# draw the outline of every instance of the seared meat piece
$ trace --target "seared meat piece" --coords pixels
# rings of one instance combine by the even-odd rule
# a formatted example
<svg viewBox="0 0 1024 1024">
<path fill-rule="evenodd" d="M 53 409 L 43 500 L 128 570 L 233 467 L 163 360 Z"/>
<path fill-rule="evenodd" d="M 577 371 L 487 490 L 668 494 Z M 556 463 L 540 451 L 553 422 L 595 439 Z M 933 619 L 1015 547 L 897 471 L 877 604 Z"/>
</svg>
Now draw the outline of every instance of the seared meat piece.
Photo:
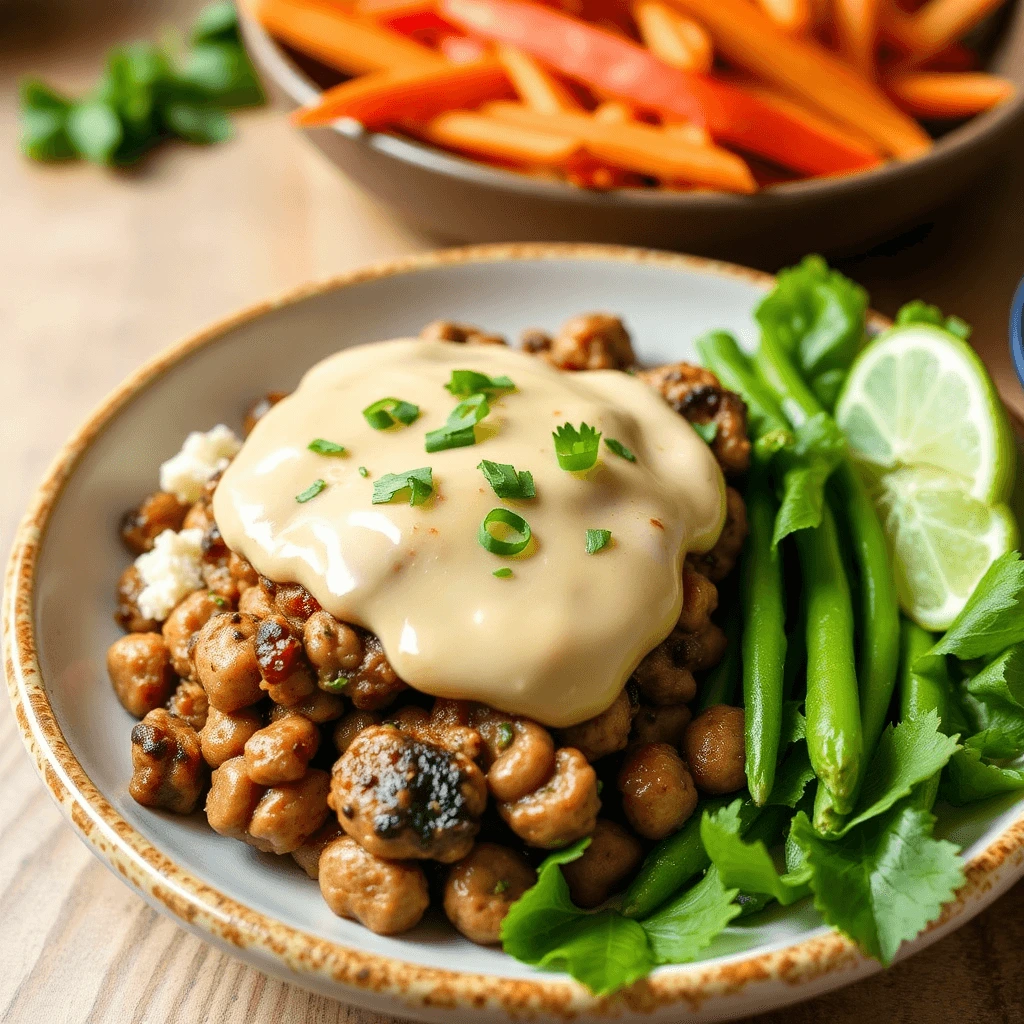
<svg viewBox="0 0 1024 1024">
<path fill-rule="evenodd" d="M 309 763 L 319 748 L 320 734 L 318 727 L 303 715 L 288 715 L 253 733 L 244 744 L 244 754 L 247 772 L 252 780 L 262 785 L 270 786 L 297 780 L 305 774 Z"/>
<path fill-rule="evenodd" d="M 262 678 L 261 688 L 267 691 L 273 702 L 287 706 L 294 706 L 315 693 L 316 685 L 314 674 L 306 657 L 300 634 L 293 629 L 288 619 L 282 615 L 276 615 L 261 620 L 258 624 L 255 639 L 256 658 Z"/>
<path fill-rule="evenodd" d="M 151 711 L 133 729 L 131 734 L 133 774 L 129 784 L 129 793 L 139 804 L 189 815 L 195 808 L 208 781 L 208 768 L 202 757 L 199 738 L 195 730 L 185 721 L 172 715 L 163 707 Z"/>
<path fill-rule="evenodd" d="M 460 344 L 479 344 L 502 345 L 508 344 L 502 336 L 485 332 L 480 328 L 473 325 L 441 320 L 437 320 L 428 324 L 420 331 L 419 336 L 422 340 L 450 342 Z"/>
<path fill-rule="evenodd" d="M 593 718 L 577 725 L 559 731 L 559 737 L 565 745 L 579 749 L 590 763 L 624 749 L 628 742 L 632 721 L 636 707 L 625 687 L 609 708 Z"/>
<path fill-rule="evenodd" d="M 114 642 L 108 650 L 106 659 L 108 674 L 121 704 L 138 719 L 166 703 L 175 685 L 175 678 L 167 646 L 159 633 L 130 633 Z"/>
<path fill-rule="evenodd" d="M 741 551 L 748 532 L 745 504 L 739 492 L 731 487 L 726 487 L 726 516 L 724 526 L 717 542 L 707 553 L 688 555 L 688 560 L 694 569 L 716 583 L 724 579 L 733 569 Z"/>
<path fill-rule="evenodd" d="M 667 743 L 678 749 L 681 745 L 684 732 L 692 717 L 690 709 L 684 704 L 667 706 L 651 706 L 641 705 L 633 721 L 630 741 L 634 743 Z"/>
<path fill-rule="evenodd" d="M 472 941 L 482 945 L 495 944 L 500 941 L 500 926 L 511 905 L 536 882 L 536 872 L 521 854 L 507 847 L 491 843 L 478 843 L 467 856 L 452 866 L 445 885 L 443 905 L 447 917 L 456 929 Z"/>
<path fill-rule="evenodd" d="M 670 639 L 657 646 L 640 662 L 633 677 L 645 702 L 659 706 L 666 706 L 686 703 L 695 698 L 697 687 L 691 670 L 679 662 L 677 655 L 681 654 Z"/>
<path fill-rule="evenodd" d="M 545 357 L 558 368 L 565 370 L 625 369 L 634 365 L 635 359 L 629 335 L 620 319 L 603 313 L 589 313 L 575 317 L 566 322 L 554 337 Z"/>
<path fill-rule="evenodd" d="M 158 491 L 147 496 L 139 506 L 125 514 L 122 520 L 120 532 L 126 547 L 135 555 L 151 550 L 158 535 L 166 530 L 180 531 L 189 506 L 179 501 L 176 496 L 167 492 Z"/>
<path fill-rule="evenodd" d="M 242 755 L 249 738 L 262 729 L 265 723 L 265 711 L 257 705 L 231 713 L 221 712 L 214 708 L 209 709 L 206 721 L 200 731 L 200 740 L 204 758 L 211 767 L 217 768 L 226 761 Z"/>
<path fill-rule="evenodd" d="M 196 678 L 206 691 L 211 705 L 224 712 L 232 712 L 254 704 L 262 698 L 260 666 L 257 661 L 254 640 L 258 623 L 250 616 L 237 612 L 214 616 L 200 629 L 193 652 L 193 660 Z"/>
<path fill-rule="evenodd" d="M 161 627 L 158 621 L 146 618 L 138 608 L 138 599 L 145 585 L 137 568 L 132 564 L 122 574 L 118 582 L 114 619 L 126 632 L 159 632 Z"/>
<path fill-rule="evenodd" d="M 162 634 L 169 650 L 175 672 L 182 678 L 190 678 L 193 673 L 192 652 L 200 629 L 214 616 L 221 612 L 230 610 L 230 603 L 223 598 L 206 590 L 197 590 L 185 597 L 169 614 L 162 627 Z"/>
<path fill-rule="evenodd" d="M 588 909 L 599 906 L 621 887 L 640 865 L 644 852 L 642 844 L 622 826 L 607 819 L 598 819 L 591 841 L 581 857 L 562 866 L 562 871 L 569 886 L 572 900 L 577 906 Z"/>
<path fill-rule="evenodd" d="M 205 690 L 199 683 L 192 680 L 182 680 L 168 700 L 166 706 L 170 714 L 185 721 L 198 732 L 204 728 L 208 719 L 209 701 Z"/>
</svg>

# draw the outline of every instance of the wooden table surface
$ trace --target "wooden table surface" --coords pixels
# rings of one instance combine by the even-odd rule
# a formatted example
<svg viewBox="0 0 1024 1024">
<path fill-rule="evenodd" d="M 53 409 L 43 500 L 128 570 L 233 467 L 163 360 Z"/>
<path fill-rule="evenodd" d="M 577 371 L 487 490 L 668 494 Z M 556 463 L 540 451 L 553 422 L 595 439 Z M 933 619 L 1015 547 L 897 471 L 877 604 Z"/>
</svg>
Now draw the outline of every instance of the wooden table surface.
<svg viewBox="0 0 1024 1024">
<path fill-rule="evenodd" d="M 61 442 L 91 407 L 143 359 L 211 319 L 294 285 L 374 260 L 421 250 L 432 245 L 370 204 L 271 110 L 241 115 L 237 140 L 213 150 L 167 147 L 135 174 L 111 175 L 87 166 L 41 167 L 22 161 L 15 152 L 16 86 L 22 73 L 38 73 L 76 91 L 89 85 L 106 46 L 187 19 L 195 0 L 6 2 L 0 4 L 0 540 L 5 552 L 32 488 Z M 0 719 L 0 1018 L 17 1024 L 101 1022 L 378 1022 L 384 1020 L 268 978 L 209 947 L 154 912 L 94 860 L 63 820 L 38 782 L 3 700 Z M 844 264 L 845 269 L 870 289 L 877 309 L 890 313 L 905 299 L 922 296 L 974 322 L 976 342 L 992 366 L 1006 399 L 1024 414 L 1024 395 L 1013 379 L 1006 350 L 1006 315 L 1014 284 L 1024 270 L 1024 140 L 1013 161 L 954 208 L 941 212 L 934 226 Z M 1024 885 L 1018 885 L 984 914 L 924 953 L 873 979 L 799 1007 L 758 1018 L 760 1024 L 854 1023 L 868 1019 L 906 1024 L 967 1024 L 1024 1019 L 1024 974 L 1018 965 L 1024 938 Z"/>
</svg>

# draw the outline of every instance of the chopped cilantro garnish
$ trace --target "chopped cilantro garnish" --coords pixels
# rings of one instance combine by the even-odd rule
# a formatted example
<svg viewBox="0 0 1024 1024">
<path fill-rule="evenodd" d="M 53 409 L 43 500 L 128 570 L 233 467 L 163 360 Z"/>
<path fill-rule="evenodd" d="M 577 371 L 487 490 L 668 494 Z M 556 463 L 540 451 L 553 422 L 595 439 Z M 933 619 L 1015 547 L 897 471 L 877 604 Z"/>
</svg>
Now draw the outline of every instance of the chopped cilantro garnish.
<svg viewBox="0 0 1024 1024">
<path fill-rule="evenodd" d="M 347 453 L 347 449 L 343 446 L 334 442 L 321 438 L 317 438 L 310 442 L 307 448 L 317 454 L 328 456 L 339 456 Z"/>
<path fill-rule="evenodd" d="M 407 491 L 410 505 L 414 506 L 423 504 L 433 491 L 432 472 L 431 467 L 423 467 L 399 473 L 386 474 L 375 481 L 373 487 L 372 504 L 390 503 Z"/>
<path fill-rule="evenodd" d="M 513 575 L 513 570 L 507 567 L 503 567 L 493 571 L 492 575 L 500 579 L 511 578 Z"/>
<path fill-rule="evenodd" d="M 450 381 L 444 386 L 451 394 L 461 397 L 466 397 L 478 393 L 493 393 L 515 389 L 515 385 L 510 378 L 504 375 L 492 377 L 474 370 L 453 370 Z"/>
<path fill-rule="evenodd" d="M 361 477 L 365 478 L 369 476 L 369 472 L 366 466 L 358 466 L 358 472 Z"/>
<path fill-rule="evenodd" d="M 426 433 L 425 445 L 426 451 L 431 453 L 452 448 L 470 446 L 476 443 L 474 425 L 488 415 L 490 409 L 485 395 L 477 393 L 459 403 L 451 413 L 444 427 Z"/>
<path fill-rule="evenodd" d="M 326 482 L 322 479 L 318 479 L 296 496 L 296 501 L 300 503 L 307 502 L 321 493 L 327 486 Z"/>
<path fill-rule="evenodd" d="M 497 496 L 506 499 L 530 499 L 535 497 L 535 489 L 532 474 L 528 471 L 516 471 L 512 465 L 497 463 L 487 460 L 482 460 L 478 466 Z"/>
<path fill-rule="evenodd" d="M 321 688 L 330 693 L 341 693 L 350 681 L 349 677 L 339 674 L 336 678 L 323 681 L 320 684 Z"/>
<path fill-rule="evenodd" d="M 636 455 L 621 442 L 613 438 L 605 438 L 605 444 L 612 452 L 631 462 L 636 462 Z"/>
<path fill-rule="evenodd" d="M 583 471 L 592 468 L 597 461 L 601 432 L 583 422 L 578 430 L 567 422 L 553 433 L 554 444 L 560 468 L 567 471 Z"/>
<path fill-rule="evenodd" d="M 603 529 L 587 529 L 586 534 L 586 554 L 595 554 L 609 545 L 612 535 L 610 531 Z"/>
<path fill-rule="evenodd" d="M 712 421 L 707 423 L 692 422 L 691 425 L 697 434 L 709 445 L 713 443 L 717 436 L 718 432 L 718 424 Z"/>
</svg>

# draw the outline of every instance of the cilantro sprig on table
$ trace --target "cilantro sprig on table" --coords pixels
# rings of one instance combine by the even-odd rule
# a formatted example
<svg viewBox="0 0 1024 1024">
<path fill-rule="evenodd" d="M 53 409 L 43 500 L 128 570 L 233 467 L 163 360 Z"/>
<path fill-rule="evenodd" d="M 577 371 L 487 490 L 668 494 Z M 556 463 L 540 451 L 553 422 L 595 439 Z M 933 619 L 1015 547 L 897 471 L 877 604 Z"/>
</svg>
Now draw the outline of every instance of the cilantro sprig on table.
<svg viewBox="0 0 1024 1024">
<path fill-rule="evenodd" d="M 110 50 L 101 80 L 88 95 L 75 100 L 34 78 L 24 79 L 21 84 L 21 149 L 29 158 L 40 161 L 83 159 L 106 166 L 132 165 L 163 140 L 175 138 L 202 145 L 226 141 L 234 132 L 227 110 L 264 103 L 262 90 L 240 40 L 234 3 L 220 1 L 203 10 L 192 27 L 187 46 L 180 48 L 141 40 Z"/>
</svg>

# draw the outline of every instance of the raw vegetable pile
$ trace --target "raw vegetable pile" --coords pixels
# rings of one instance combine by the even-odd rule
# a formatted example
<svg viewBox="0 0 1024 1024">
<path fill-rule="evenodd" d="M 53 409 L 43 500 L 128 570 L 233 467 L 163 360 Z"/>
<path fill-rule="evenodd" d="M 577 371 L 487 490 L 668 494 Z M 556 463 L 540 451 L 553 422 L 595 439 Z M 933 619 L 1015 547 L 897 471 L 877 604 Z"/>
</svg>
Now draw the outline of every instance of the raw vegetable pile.
<svg viewBox="0 0 1024 1024">
<path fill-rule="evenodd" d="M 965 880 L 960 850 L 936 829 L 935 801 L 958 806 L 1024 789 L 1024 568 L 1006 501 L 1015 468 L 1005 415 L 996 401 L 972 415 L 971 389 L 992 389 L 986 373 L 964 341 L 967 326 L 920 302 L 905 306 L 892 330 L 866 343 L 864 291 L 813 256 L 779 276 L 777 287 L 755 310 L 762 337 L 756 356 L 747 356 L 728 333 L 712 332 L 697 341 L 704 363 L 747 401 L 754 457 L 745 493 L 750 530 L 741 565 L 738 596 L 728 602 L 730 653 L 705 684 L 702 705 L 743 702 L 746 719 L 746 796 L 705 800 L 683 828 L 654 847 L 627 892 L 596 913 L 575 908 L 559 866 L 581 856 L 589 838 L 550 855 L 539 869 L 538 883 L 514 904 L 501 927 L 504 949 L 526 963 L 567 972 L 600 995 L 630 984 L 660 965 L 693 962 L 727 928 L 742 935 L 740 920 L 775 902 L 786 906 L 809 895 L 825 921 L 884 964 L 941 912 Z M 911 500 L 894 514 L 886 503 L 887 478 L 898 473 L 940 479 L 947 503 L 928 514 L 908 565 L 898 538 L 923 512 Z M 876 448 L 857 449 L 832 416 L 837 406 L 844 422 L 871 400 L 878 404 L 892 447 L 901 453 L 885 465 Z M 939 562 L 921 564 L 930 531 L 976 570 L 969 591 L 958 599 Z M 966 449 L 945 438 L 941 457 L 925 444 L 916 453 L 910 441 L 951 387 L 962 403 L 959 410 L 942 401 L 942 413 Z M 912 360 L 892 371 L 882 391 L 865 374 L 883 357 L 897 360 L 910 349 Z M 931 631 L 914 621 L 937 614 L 929 595 L 944 588 L 947 619 Z M 990 511 L 1007 528 L 979 537 L 979 507 Z"/>
<path fill-rule="evenodd" d="M 931 132 L 1005 102 L 1015 92 L 1009 80 L 982 71 L 976 32 L 969 48 L 958 41 L 992 16 L 1000 0 L 852 0 L 547 0 L 251 0 L 250 9 L 276 39 L 337 74 L 356 77 L 328 89 L 312 107 L 297 112 L 296 123 L 312 128 L 350 117 L 370 130 L 399 132 L 489 163 L 594 188 L 654 187 L 747 193 L 781 181 L 862 171 L 890 159 L 911 160 L 931 148 Z"/>
</svg>

